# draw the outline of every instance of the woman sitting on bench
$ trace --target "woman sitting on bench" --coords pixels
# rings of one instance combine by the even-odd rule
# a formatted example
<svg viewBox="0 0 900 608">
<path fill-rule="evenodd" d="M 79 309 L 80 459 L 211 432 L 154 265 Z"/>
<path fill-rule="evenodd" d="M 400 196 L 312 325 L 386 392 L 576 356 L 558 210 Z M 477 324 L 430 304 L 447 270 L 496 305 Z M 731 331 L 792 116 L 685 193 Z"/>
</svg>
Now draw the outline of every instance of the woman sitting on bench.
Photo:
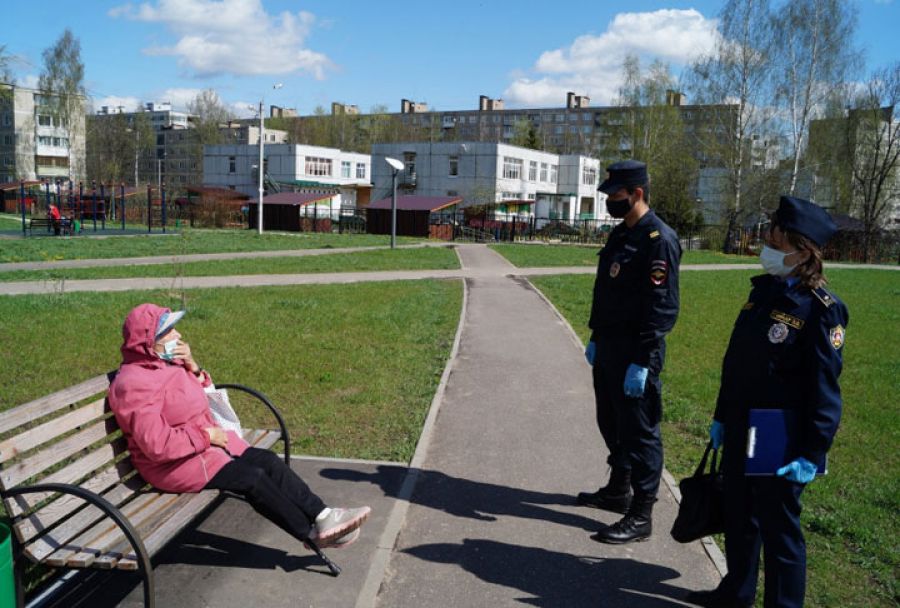
<svg viewBox="0 0 900 608">
<path fill-rule="evenodd" d="M 133 464 L 144 480 L 161 490 L 182 493 L 213 489 L 228 490 L 240 494 L 260 513 L 300 541 L 313 540 L 320 548 L 348 546 L 359 537 L 359 529 L 370 513 L 370 507 L 348 509 L 330 508 L 274 452 L 251 447 L 237 434 L 218 427 L 211 416 L 204 387 L 211 386 L 211 377 L 194 360 L 189 346 L 174 327 L 184 314 L 151 304 L 141 304 L 128 314 L 123 327 L 122 363 L 108 393 L 110 406 L 127 440 Z"/>
</svg>

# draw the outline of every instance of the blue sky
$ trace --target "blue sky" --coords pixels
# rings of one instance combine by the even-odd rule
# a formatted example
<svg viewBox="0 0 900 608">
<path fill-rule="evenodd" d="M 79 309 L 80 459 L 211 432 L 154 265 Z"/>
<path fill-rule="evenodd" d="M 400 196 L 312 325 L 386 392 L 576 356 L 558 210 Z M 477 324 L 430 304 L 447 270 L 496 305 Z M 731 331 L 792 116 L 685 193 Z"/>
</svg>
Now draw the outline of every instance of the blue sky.
<svg viewBox="0 0 900 608">
<path fill-rule="evenodd" d="M 476 0 L 448 2 L 236 0 L 154 0 L 133 3 L 126 0 L 12 0 L 1 41 L 16 58 L 13 70 L 19 83 L 33 87 L 42 65 L 41 54 L 68 26 L 81 41 L 87 88 L 95 106 L 123 104 L 131 110 L 138 101 L 169 101 L 181 108 L 202 89 L 213 88 L 238 114 L 249 115 L 248 107 L 264 96 L 266 103 L 296 108 L 304 115 L 333 101 L 355 104 L 364 112 L 381 103 L 398 112 L 401 97 L 423 102 L 438 110 L 475 109 L 479 94 L 503 98 L 508 107 L 564 106 L 566 90 L 589 95 L 594 106 L 609 103 L 618 85 L 622 57 L 632 51 L 647 61 L 658 57 L 671 64 L 676 75 L 690 58 L 712 45 L 712 31 L 723 2 L 633 0 L 629 3 L 571 0 L 565 2 Z M 900 59 L 900 0 L 856 0 L 858 26 L 854 44 L 864 51 L 868 70 Z M 273 83 L 283 83 L 282 89 L 272 90 Z"/>
</svg>

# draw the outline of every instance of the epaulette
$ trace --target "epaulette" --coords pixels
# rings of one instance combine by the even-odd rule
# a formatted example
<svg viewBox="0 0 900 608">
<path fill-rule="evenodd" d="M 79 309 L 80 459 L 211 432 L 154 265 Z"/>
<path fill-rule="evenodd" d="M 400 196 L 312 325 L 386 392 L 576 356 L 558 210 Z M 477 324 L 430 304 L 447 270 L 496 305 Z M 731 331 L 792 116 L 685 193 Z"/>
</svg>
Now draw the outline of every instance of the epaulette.
<svg viewBox="0 0 900 608">
<path fill-rule="evenodd" d="M 812 292 L 819 301 L 827 308 L 834 304 L 834 299 L 828 291 L 821 287 L 819 287 L 812 290 Z"/>
<path fill-rule="evenodd" d="M 648 235 L 648 237 L 652 240 L 658 239 L 660 236 L 660 234 L 659 230 L 652 230 Z"/>
</svg>

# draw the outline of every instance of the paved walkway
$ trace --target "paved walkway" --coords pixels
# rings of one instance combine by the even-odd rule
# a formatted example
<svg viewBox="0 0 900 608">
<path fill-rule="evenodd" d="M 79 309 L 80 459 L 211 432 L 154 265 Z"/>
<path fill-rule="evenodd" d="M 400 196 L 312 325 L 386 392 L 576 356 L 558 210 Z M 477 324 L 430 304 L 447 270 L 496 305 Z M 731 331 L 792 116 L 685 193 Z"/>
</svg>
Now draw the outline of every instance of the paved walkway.
<svg viewBox="0 0 900 608">
<path fill-rule="evenodd" d="M 372 504 L 375 513 L 354 547 L 328 552 L 345 570 L 339 579 L 331 579 L 298 543 L 255 514 L 244 503 L 230 498 L 198 525 L 186 531 L 156 560 L 158 606 L 235 608 L 256 605 L 272 608 L 294 606 L 378 608 L 516 606 L 676 607 L 688 589 L 708 588 L 717 582 L 720 568 L 701 543 L 678 545 L 667 535 L 677 508 L 670 484 L 663 484 L 654 515 L 655 533 L 648 542 L 613 547 L 589 540 L 590 533 L 619 516 L 574 505 L 572 496 L 580 490 L 596 488 L 606 478 L 605 453 L 595 422 L 589 369 L 583 361 L 582 347 L 569 326 L 523 276 L 532 274 L 593 273 L 591 268 L 517 269 L 482 244 L 458 247 L 462 270 L 262 277 L 265 281 L 318 282 L 460 277 L 466 281 L 465 307 L 456 343 L 411 465 L 299 458 L 293 465 L 330 504 Z M 100 572 L 56 601 L 56 606 L 140 606 L 140 584 L 132 575 Z M 119 288 L 121 280 L 89 282 L 97 289 Z M 227 285 L 239 284 L 248 277 L 228 277 Z M 192 287 L 219 277 L 203 277 Z"/>
</svg>

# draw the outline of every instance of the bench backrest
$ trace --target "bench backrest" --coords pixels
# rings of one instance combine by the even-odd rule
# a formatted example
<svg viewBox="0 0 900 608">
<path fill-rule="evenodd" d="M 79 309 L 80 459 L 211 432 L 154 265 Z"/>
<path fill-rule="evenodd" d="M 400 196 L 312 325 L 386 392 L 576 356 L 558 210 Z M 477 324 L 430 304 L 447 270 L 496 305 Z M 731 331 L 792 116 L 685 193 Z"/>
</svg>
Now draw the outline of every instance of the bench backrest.
<svg viewBox="0 0 900 608">
<path fill-rule="evenodd" d="M 105 395 L 114 373 L 93 378 L 74 386 L 0 413 L 0 489 L 5 491 L 18 486 L 45 483 L 68 483 L 87 488 L 97 493 L 114 492 L 119 498 L 135 492 L 146 484 L 135 474 L 128 458 L 126 443 L 108 406 Z M 71 516 L 86 504 L 81 500 L 69 495 L 57 495 L 53 493 L 33 493 L 15 497 L 4 497 L 3 503 L 9 516 L 15 519 L 13 529 L 20 542 L 25 542 Z"/>
</svg>

